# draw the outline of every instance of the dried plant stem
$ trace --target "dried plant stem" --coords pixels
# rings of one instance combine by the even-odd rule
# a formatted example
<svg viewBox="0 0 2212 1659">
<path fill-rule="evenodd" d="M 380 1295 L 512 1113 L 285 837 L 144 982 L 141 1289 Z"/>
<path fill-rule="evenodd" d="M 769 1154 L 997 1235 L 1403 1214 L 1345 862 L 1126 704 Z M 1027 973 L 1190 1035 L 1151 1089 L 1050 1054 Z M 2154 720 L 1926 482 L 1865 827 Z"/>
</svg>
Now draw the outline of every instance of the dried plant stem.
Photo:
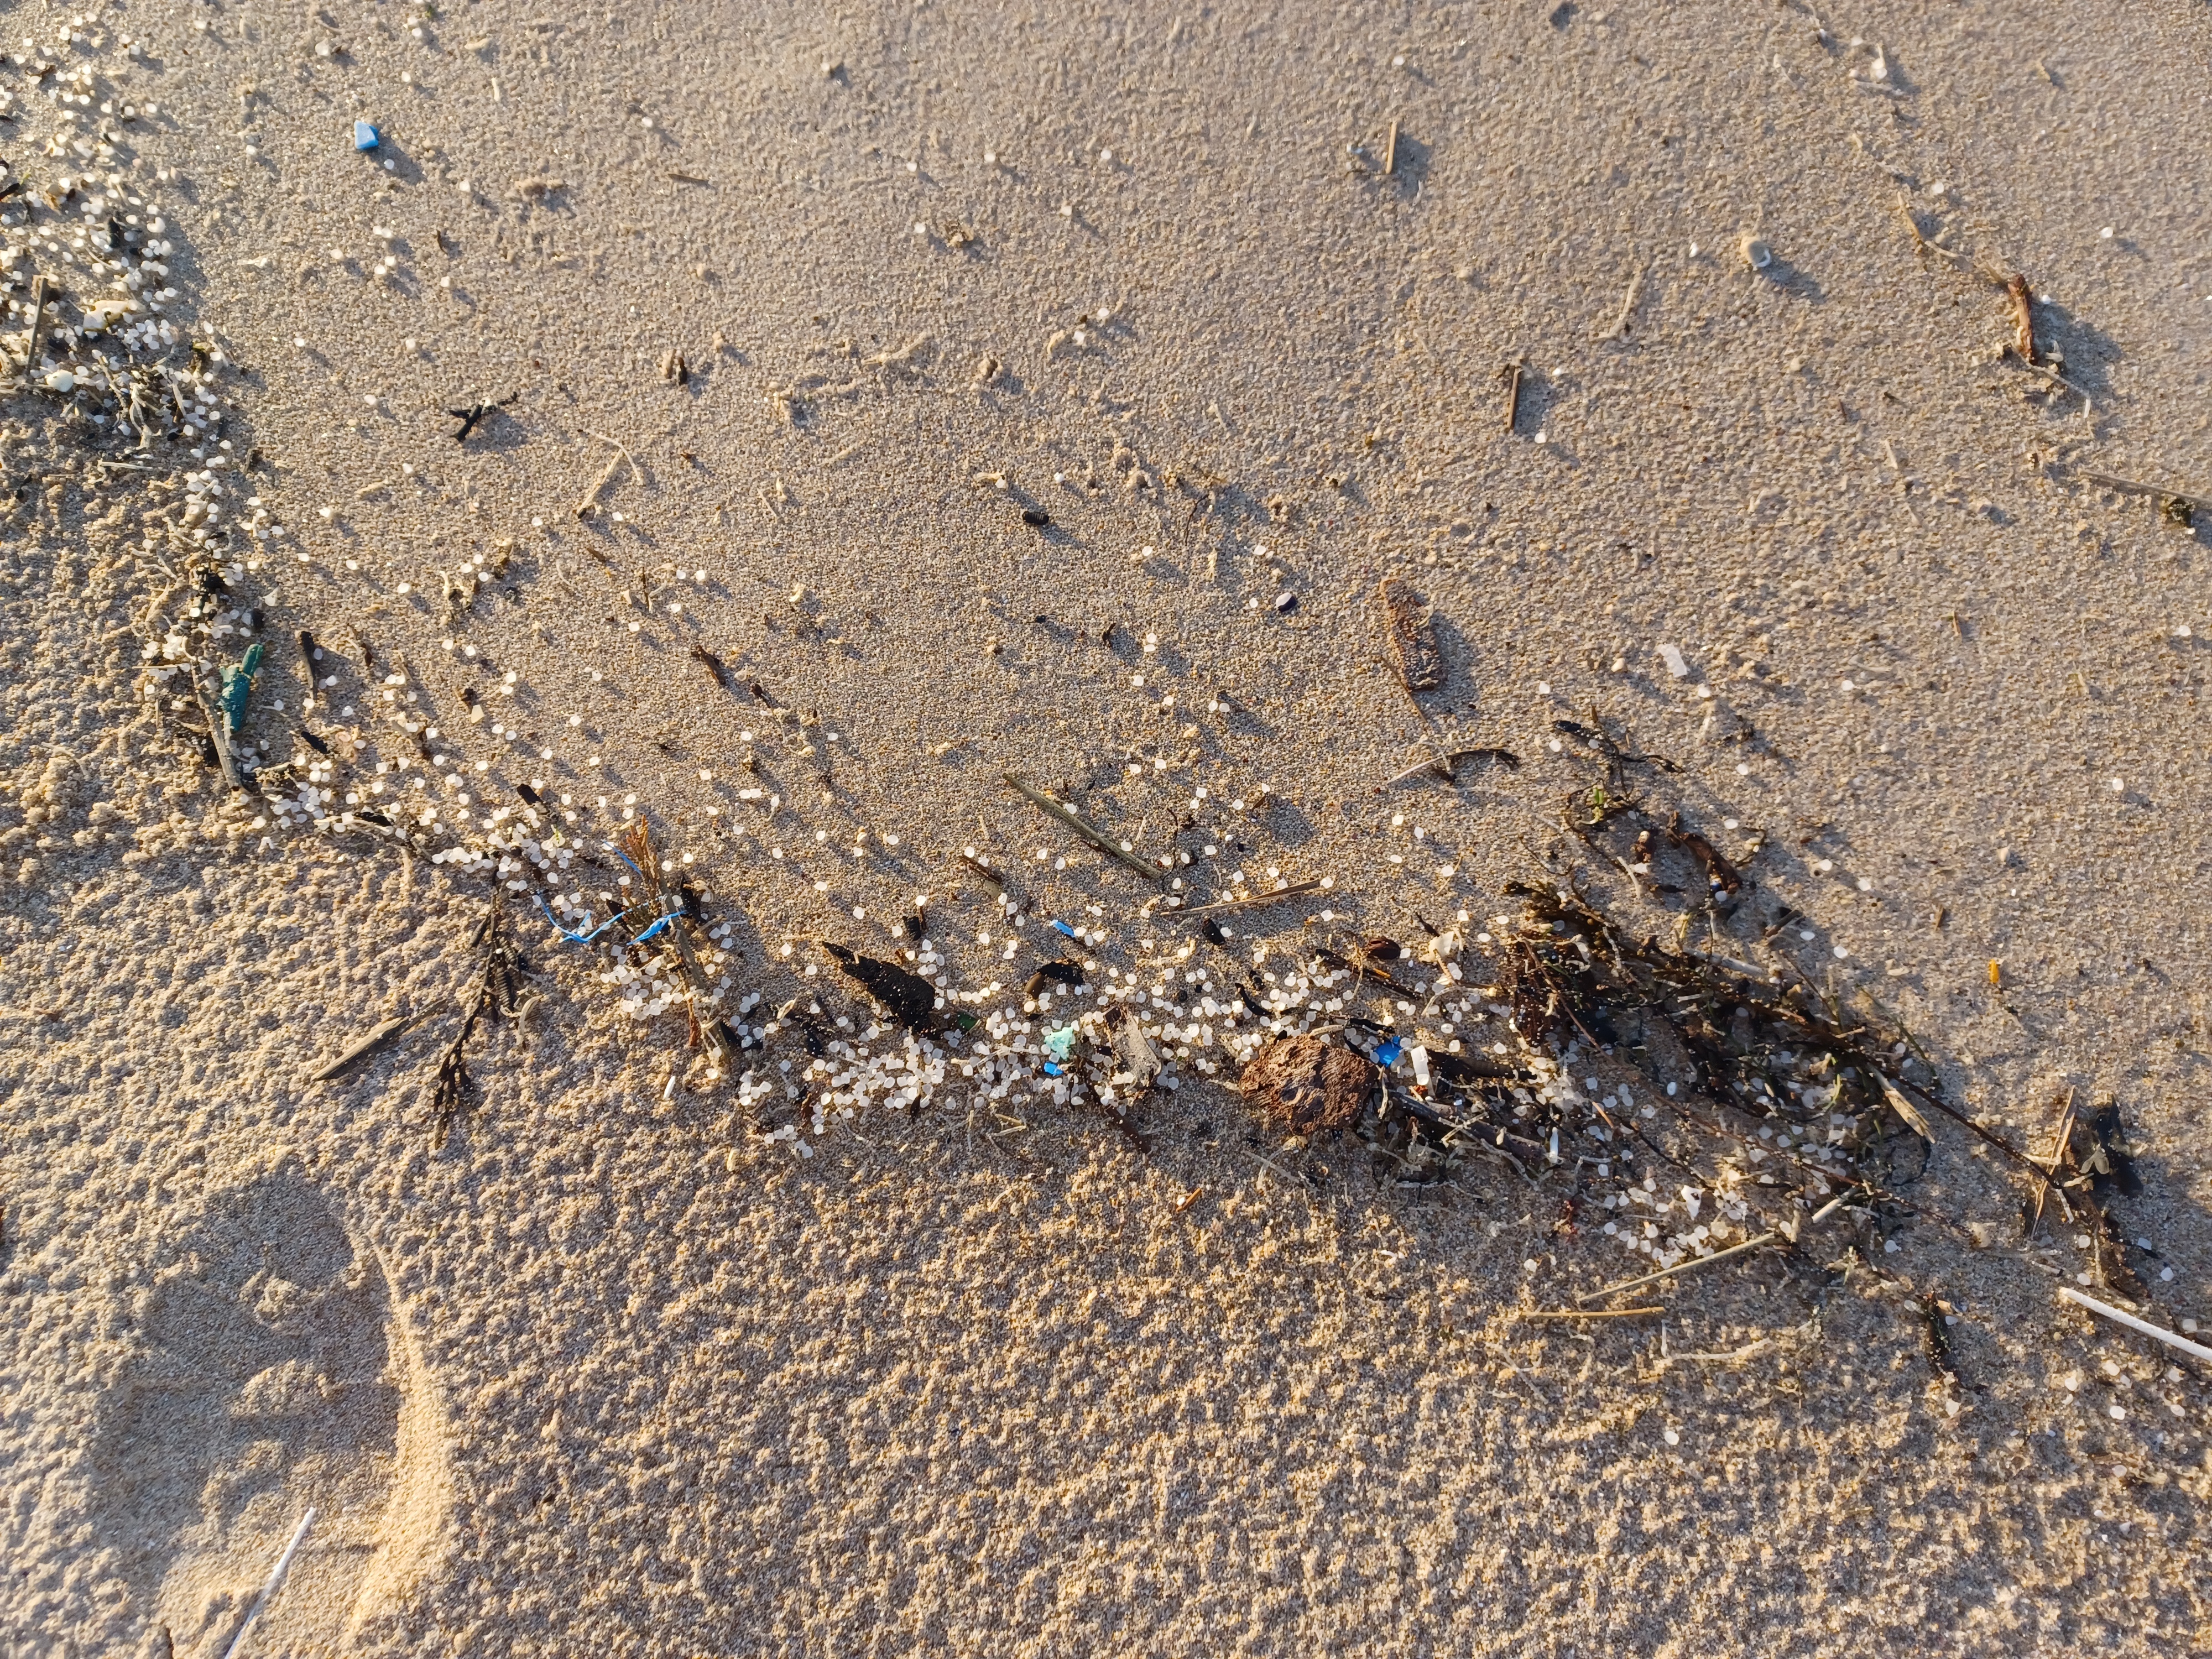
<svg viewBox="0 0 2212 1659">
<path fill-rule="evenodd" d="M 1041 811 L 1070 830 L 1100 853 L 1155 883 L 1161 881 L 1164 872 L 1119 845 L 1104 830 L 1060 800 L 1014 772 L 1002 775 L 1006 782 Z"/>
<path fill-rule="evenodd" d="M 617 439 L 595 432 L 587 432 L 587 435 L 611 446 L 616 453 L 588 490 L 575 506 L 573 515 L 579 519 L 587 518 L 595 509 L 599 498 L 617 475 L 625 462 L 629 465 L 634 481 L 642 486 L 643 474 L 629 449 Z"/>
<path fill-rule="evenodd" d="M 1586 1304 L 1718 1263 L 1773 1243 L 1794 1240 L 1779 1230 L 1771 1230 L 1742 1243 L 1708 1256 L 1693 1257 L 1657 1272 L 1576 1297 L 1577 1304 Z M 1838 1195 L 1814 1214 L 1806 1224 L 1817 1224 L 1842 1206 L 1845 1196 Z"/>
<path fill-rule="evenodd" d="M 1667 1310 L 1662 1305 L 1616 1310 L 1520 1310 L 1512 1311 L 1510 1316 L 1520 1321 L 1585 1321 L 1648 1316 L 1664 1314 Z"/>
</svg>

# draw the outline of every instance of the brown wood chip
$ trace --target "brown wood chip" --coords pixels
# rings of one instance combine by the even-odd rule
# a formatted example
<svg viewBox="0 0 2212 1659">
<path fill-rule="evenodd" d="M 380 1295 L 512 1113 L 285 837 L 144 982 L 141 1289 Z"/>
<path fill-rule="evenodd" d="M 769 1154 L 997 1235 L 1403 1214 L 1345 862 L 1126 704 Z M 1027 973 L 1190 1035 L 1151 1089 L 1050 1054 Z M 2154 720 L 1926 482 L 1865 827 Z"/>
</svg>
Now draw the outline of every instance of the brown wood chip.
<svg viewBox="0 0 2212 1659">
<path fill-rule="evenodd" d="M 1443 683 L 1444 664 L 1429 608 L 1409 586 L 1394 576 L 1382 581 L 1378 592 L 1389 627 L 1390 647 L 1402 680 L 1408 691 L 1431 690 Z"/>
<path fill-rule="evenodd" d="M 1271 1127 L 1279 1132 L 1310 1136 L 1345 1127 L 1356 1121 L 1375 1091 L 1377 1073 L 1369 1061 L 1344 1046 L 1308 1035 L 1279 1036 L 1265 1045 L 1245 1068 L 1238 1082 L 1241 1093 L 1256 1115 Z"/>
</svg>

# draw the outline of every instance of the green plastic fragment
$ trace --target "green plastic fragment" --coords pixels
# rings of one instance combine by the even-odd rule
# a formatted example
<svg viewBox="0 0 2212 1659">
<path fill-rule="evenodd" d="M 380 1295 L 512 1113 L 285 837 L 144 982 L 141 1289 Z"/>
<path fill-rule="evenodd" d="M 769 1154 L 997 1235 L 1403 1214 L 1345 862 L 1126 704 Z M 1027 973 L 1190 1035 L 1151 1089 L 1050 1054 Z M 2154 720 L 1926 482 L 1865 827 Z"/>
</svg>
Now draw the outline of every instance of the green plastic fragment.
<svg viewBox="0 0 2212 1659">
<path fill-rule="evenodd" d="M 229 735 L 234 736 L 242 732 L 252 684 L 262 661 L 263 646 L 258 641 L 250 645 L 238 668 L 223 671 L 220 701 Z"/>
</svg>

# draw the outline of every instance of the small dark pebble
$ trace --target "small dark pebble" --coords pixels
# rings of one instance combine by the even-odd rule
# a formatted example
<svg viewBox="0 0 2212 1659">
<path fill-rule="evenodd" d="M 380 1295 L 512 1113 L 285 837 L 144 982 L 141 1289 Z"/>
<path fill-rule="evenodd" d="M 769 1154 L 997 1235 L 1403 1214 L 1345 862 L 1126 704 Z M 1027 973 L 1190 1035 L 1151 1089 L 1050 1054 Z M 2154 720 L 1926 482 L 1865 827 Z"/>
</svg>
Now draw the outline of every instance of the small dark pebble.
<svg viewBox="0 0 2212 1659">
<path fill-rule="evenodd" d="M 1024 523 L 1032 527 L 1041 528 L 1048 526 L 1051 521 L 1048 513 L 1039 507 L 1030 507 L 1024 510 L 1022 515 Z"/>
</svg>

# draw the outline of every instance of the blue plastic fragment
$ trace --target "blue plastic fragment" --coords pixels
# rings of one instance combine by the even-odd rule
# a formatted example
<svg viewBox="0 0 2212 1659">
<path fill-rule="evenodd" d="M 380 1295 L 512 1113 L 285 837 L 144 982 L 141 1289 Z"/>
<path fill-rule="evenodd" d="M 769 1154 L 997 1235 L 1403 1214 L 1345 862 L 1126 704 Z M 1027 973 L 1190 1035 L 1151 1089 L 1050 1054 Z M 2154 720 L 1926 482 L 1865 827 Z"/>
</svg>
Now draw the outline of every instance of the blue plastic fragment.
<svg viewBox="0 0 2212 1659">
<path fill-rule="evenodd" d="M 542 896 L 536 896 L 538 905 L 550 925 L 568 942 L 583 945 L 592 943 L 619 920 L 621 911 L 587 933 L 579 933 L 562 927 Z M 590 921 L 587 915 L 586 921 L 587 927 Z"/>
<path fill-rule="evenodd" d="M 380 143 L 380 136 L 376 127 L 368 120 L 357 119 L 353 125 L 353 140 L 356 151 L 365 153 L 377 149 Z"/>
<path fill-rule="evenodd" d="M 1078 938 L 1074 930 L 1067 924 L 1055 918 L 1048 923 L 1050 927 L 1072 940 Z"/>
<path fill-rule="evenodd" d="M 1393 1065 L 1402 1051 L 1404 1045 L 1402 1040 L 1397 1037 L 1392 1037 L 1381 1044 L 1374 1050 L 1373 1058 L 1377 1065 L 1386 1068 Z"/>
<path fill-rule="evenodd" d="M 1045 1061 L 1042 1069 L 1048 1076 L 1059 1077 L 1065 1074 L 1065 1068 L 1051 1061 Z"/>
</svg>

